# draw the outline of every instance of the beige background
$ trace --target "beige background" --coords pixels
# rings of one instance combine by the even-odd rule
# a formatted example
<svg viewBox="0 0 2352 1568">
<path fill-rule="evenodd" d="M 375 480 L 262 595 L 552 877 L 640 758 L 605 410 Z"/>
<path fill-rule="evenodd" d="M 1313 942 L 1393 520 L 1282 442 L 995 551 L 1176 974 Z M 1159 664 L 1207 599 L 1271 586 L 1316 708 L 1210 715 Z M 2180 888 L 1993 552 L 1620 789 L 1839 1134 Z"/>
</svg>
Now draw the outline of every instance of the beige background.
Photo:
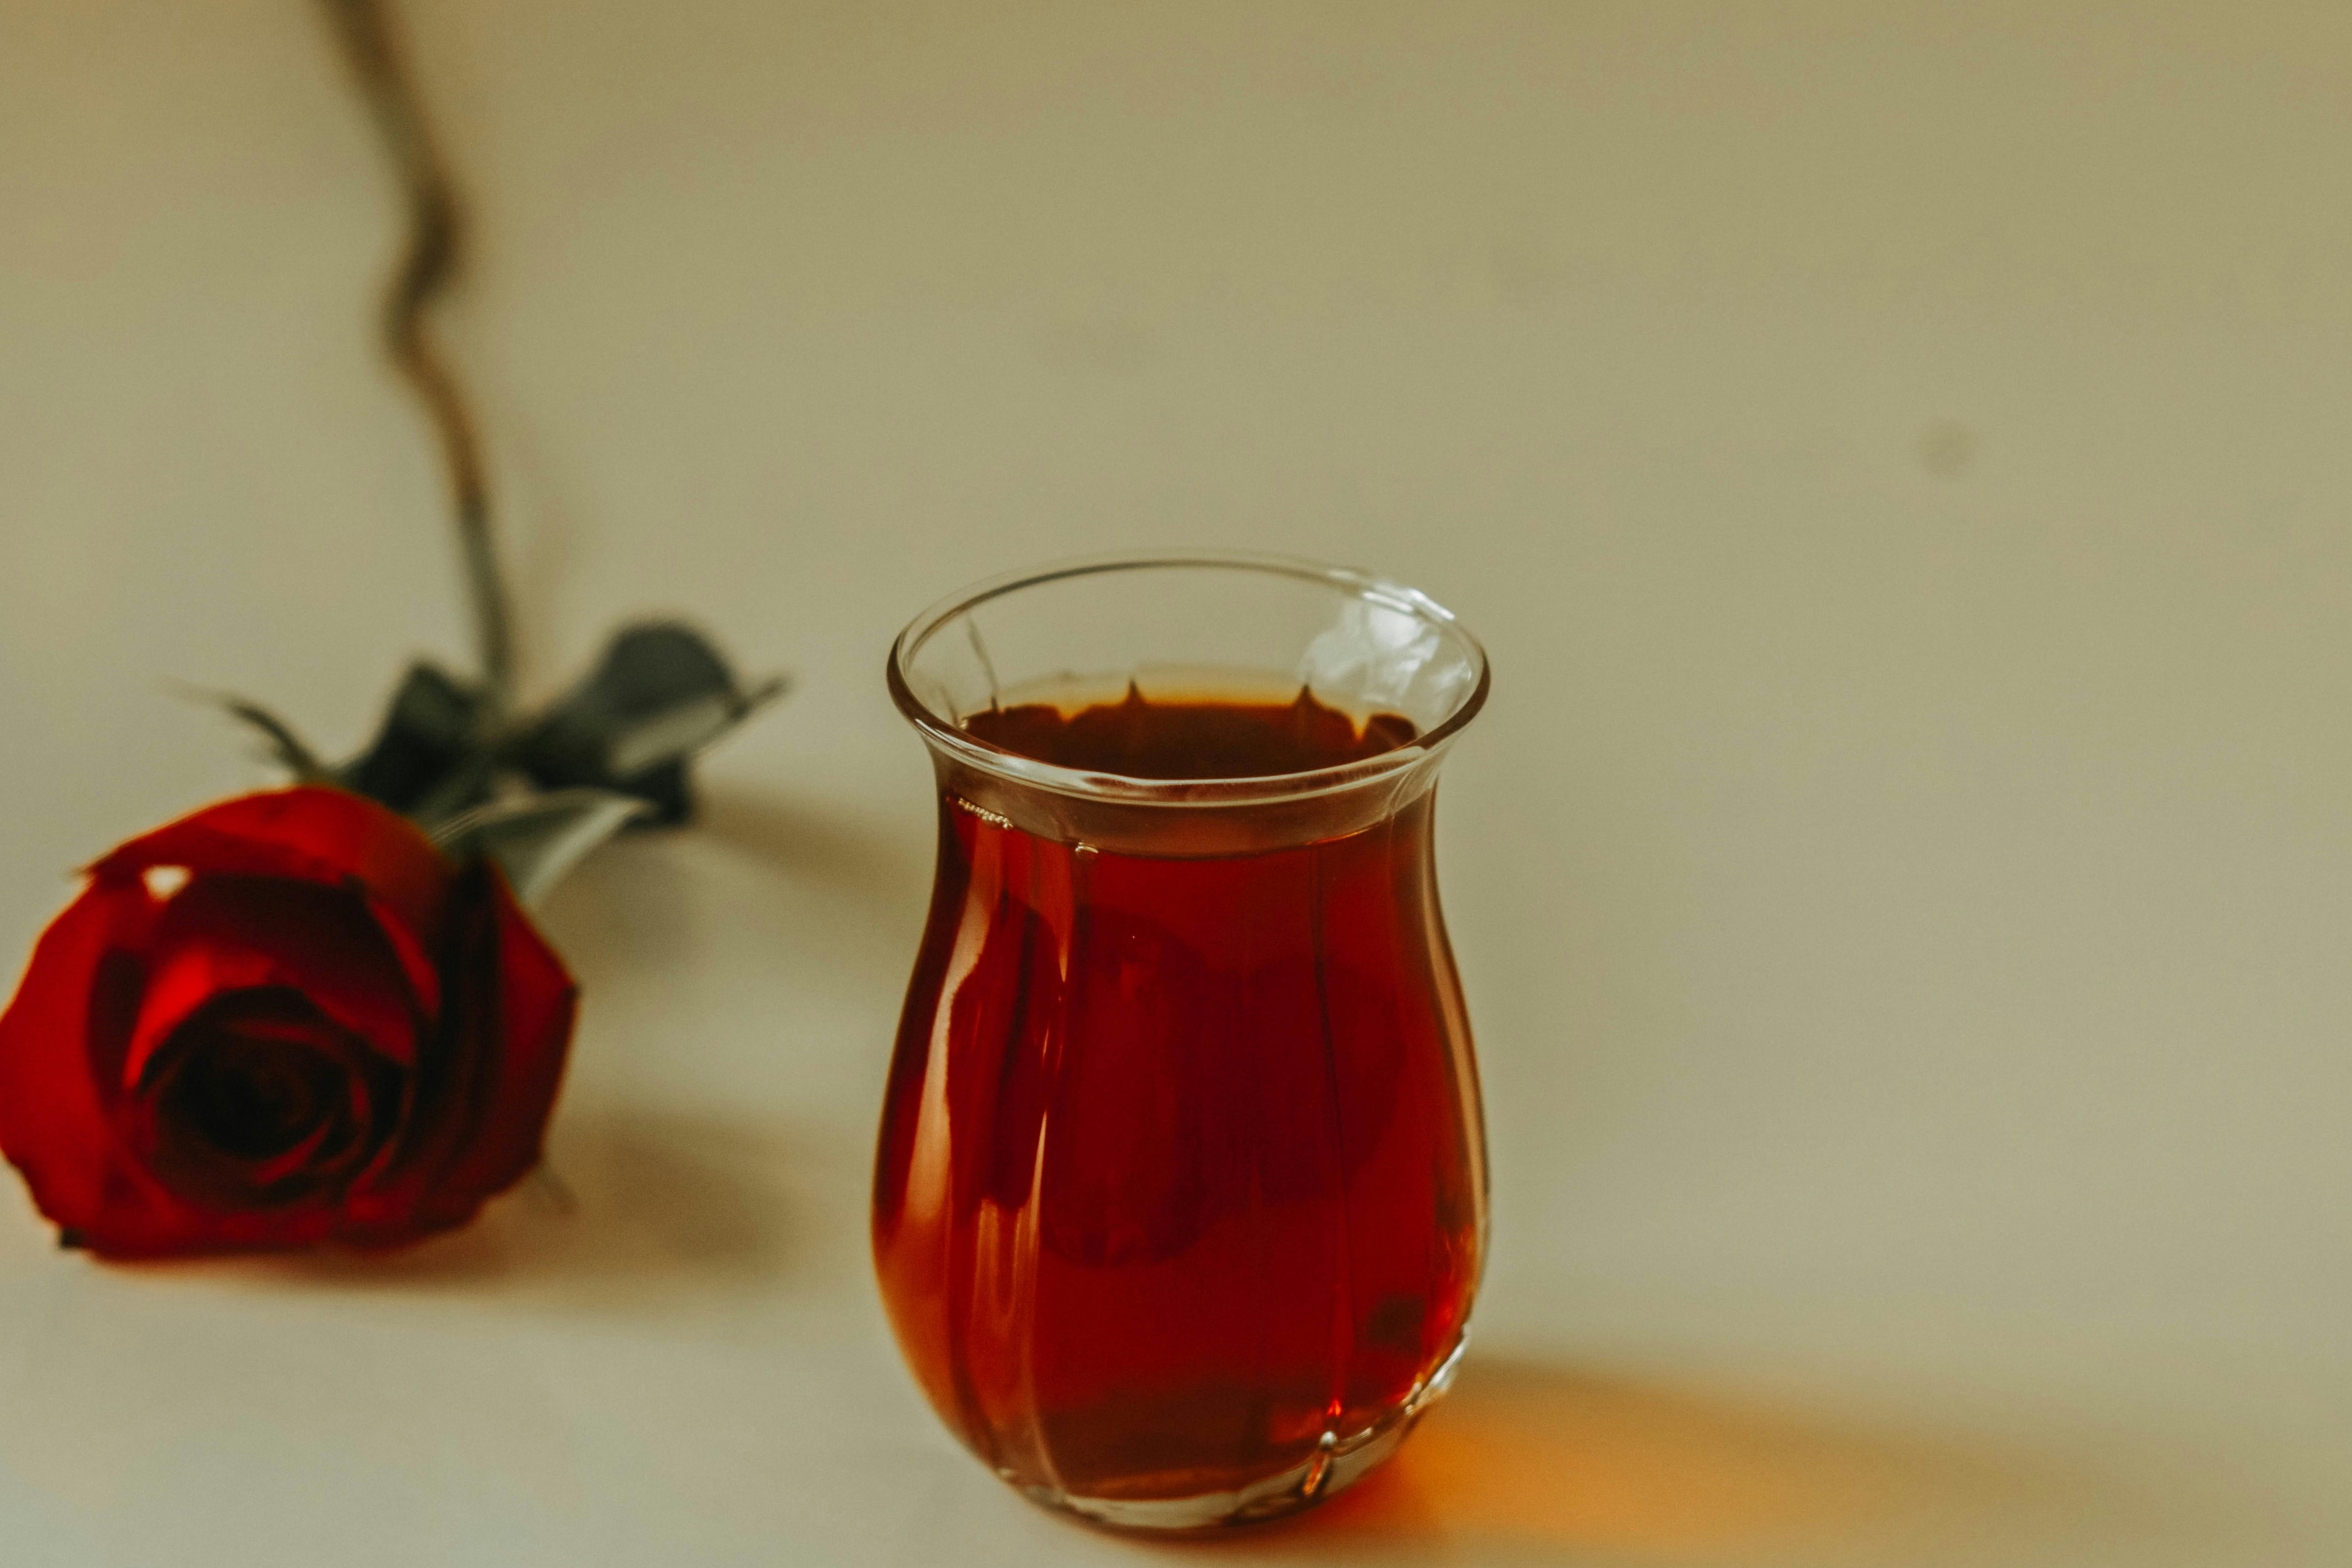
<svg viewBox="0 0 2352 1568">
<path fill-rule="evenodd" d="M 2352 921 L 2352 11 L 2337 4 L 1237 3 L 793 4 L 418 0 L 407 7 L 421 72 L 479 206 L 478 264 L 447 325 L 487 414 L 535 683 L 566 679 L 617 616 L 686 608 L 800 691 L 715 758 L 705 828 L 609 852 L 557 897 L 548 921 L 589 990 L 557 1151 L 577 1212 L 530 1193 L 398 1262 L 110 1269 L 56 1252 L 11 1184 L 0 1205 L 0 1557 L 11 1564 L 1111 1563 L 1173 1556 L 1039 1515 L 951 1447 L 896 1365 L 864 1262 L 863 1181 L 890 1026 L 929 880 L 928 773 L 880 692 L 886 639 L 920 605 L 977 575 L 1071 552 L 1167 542 L 1266 546 L 1379 567 L 1455 605 L 1491 645 L 1497 696 L 1449 765 L 1441 856 L 1490 1094 L 1496 1242 L 1471 1372 L 1390 1473 L 1301 1526 L 1217 1548 L 1217 1563 L 2338 1564 L 2352 1557 L 2352 1139 L 2347 1139 Z M 66 868 L 144 825 L 268 775 L 172 679 L 257 694 L 338 749 L 355 745 L 404 656 L 464 650 L 433 452 L 371 341 L 373 298 L 397 236 L 384 173 L 314 13 L 299 0 L 6 0 L 0 49 L 0 949 L 20 953 L 68 890 Z"/>
</svg>

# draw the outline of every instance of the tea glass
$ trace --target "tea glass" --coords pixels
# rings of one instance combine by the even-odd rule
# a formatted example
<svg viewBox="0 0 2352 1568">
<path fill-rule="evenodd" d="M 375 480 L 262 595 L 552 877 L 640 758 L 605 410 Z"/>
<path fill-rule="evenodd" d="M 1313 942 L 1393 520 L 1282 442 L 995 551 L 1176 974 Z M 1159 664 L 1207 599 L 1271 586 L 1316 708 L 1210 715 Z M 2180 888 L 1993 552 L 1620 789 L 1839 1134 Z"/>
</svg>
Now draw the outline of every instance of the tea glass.
<svg viewBox="0 0 2352 1568">
<path fill-rule="evenodd" d="M 1462 1352 L 1486 1245 L 1486 1174 L 1475 1063 L 1433 870 L 1433 811 L 1438 767 L 1489 689 L 1484 650 L 1448 612 L 1418 592 L 1339 567 L 1244 553 L 1167 552 L 1064 563 L 980 584 L 924 612 L 898 637 L 887 665 L 891 695 L 929 748 L 939 791 L 937 880 L 890 1066 L 874 1185 L 873 1243 L 884 1300 L 904 1354 L 938 1415 L 985 1464 L 1032 1499 L 1119 1527 L 1193 1531 L 1287 1514 L 1349 1485 L 1386 1457 L 1449 1381 Z M 988 709 L 1049 701 L 1067 710 L 1118 699 L 1284 702 L 1301 691 L 1357 719 L 1401 714 L 1415 738 L 1371 757 L 1285 775 L 1177 780 L 1083 772 L 992 746 L 963 724 Z"/>
</svg>

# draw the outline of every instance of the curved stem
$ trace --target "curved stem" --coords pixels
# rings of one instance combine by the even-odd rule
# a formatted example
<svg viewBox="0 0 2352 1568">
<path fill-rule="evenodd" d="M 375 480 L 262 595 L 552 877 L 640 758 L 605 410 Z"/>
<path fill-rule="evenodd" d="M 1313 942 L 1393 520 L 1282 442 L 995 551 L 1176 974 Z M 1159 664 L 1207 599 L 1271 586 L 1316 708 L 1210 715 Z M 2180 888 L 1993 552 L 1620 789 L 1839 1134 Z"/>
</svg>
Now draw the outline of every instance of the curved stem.
<svg viewBox="0 0 2352 1568">
<path fill-rule="evenodd" d="M 492 723 L 502 718 L 511 700 L 513 664 L 509 615 L 496 554 L 480 445 L 463 390 L 437 353 L 425 325 L 425 310 L 455 275 L 460 254 L 462 215 L 455 190 L 437 154 L 379 0 L 322 0 L 396 167 L 409 216 L 407 248 L 385 298 L 383 326 L 393 359 L 423 401 L 442 447 L 453 494 L 461 555 L 471 603 L 478 651 L 488 693 Z"/>
</svg>

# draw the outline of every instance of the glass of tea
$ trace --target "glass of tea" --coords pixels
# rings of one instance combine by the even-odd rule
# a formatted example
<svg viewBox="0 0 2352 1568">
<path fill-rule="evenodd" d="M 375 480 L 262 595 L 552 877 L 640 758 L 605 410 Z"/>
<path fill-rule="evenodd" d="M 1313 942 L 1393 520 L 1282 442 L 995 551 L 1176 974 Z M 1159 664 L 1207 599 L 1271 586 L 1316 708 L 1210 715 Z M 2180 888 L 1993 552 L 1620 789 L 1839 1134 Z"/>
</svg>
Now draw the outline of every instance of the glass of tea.
<svg viewBox="0 0 2352 1568">
<path fill-rule="evenodd" d="M 1433 871 L 1433 796 L 1439 764 L 1489 689 L 1485 653 L 1452 615 L 1419 593 L 1358 573 L 1282 558 L 1170 552 L 1070 563 L 984 584 L 926 611 L 898 637 L 887 667 L 891 694 L 929 747 L 940 791 L 937 881 L 891 1063 L 875 1176 L 873 1240 L 883 1294 L 902 1350 L 940 1416 L 995 1472 L 1033 1499 L 1120 1527 L 1188 1531 L 1274 1517 L 1313 1504 L 1377 1465 L 1451 1379 L 1485 1257 L 1486 1183 L 1476 1068 Z"/>
</svg>

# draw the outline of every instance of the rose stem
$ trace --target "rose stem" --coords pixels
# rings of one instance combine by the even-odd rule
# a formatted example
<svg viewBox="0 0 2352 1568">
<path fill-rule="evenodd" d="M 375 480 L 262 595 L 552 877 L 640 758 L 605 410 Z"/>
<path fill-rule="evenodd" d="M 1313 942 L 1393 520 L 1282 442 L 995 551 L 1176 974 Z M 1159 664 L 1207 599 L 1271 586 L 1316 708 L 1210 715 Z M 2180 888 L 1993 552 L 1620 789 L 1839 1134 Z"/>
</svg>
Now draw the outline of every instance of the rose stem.
<svg viewBox="0 0 2352 1568">
<path fill-rule="evenodd" d="M 409 220 L 408 247 L 386 295 L 383 324 L 393 358 L 425 404 L 447 466 L 488 708 L 483 728 L 494 731 L 510 707 L 514 672 L 509 607 L 497 558 L 480 446 L 463 391 L 435 349 L 424 321 L 425 308 L 452 279 L 459 261 L 463 218 L 456 193 L 434 144 L 383 8 L 375 0 L 322 0 L 401 178 Z"/>
</svg>

